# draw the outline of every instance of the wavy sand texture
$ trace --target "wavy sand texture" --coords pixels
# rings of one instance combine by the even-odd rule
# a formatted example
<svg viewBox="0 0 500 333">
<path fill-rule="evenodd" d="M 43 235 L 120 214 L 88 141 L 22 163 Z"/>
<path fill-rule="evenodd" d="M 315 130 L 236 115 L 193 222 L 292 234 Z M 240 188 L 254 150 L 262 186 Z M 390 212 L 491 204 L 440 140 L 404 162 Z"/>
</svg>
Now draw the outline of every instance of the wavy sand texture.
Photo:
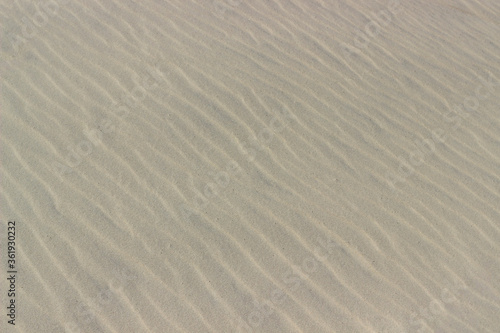
<svg viewBox="0 0 500 333">
<path fill-rule="evenodd" d="M 493 0 L 434 1 L 260 0 L 133 0 L 44 0 L 40 2 L 1 0 L 1 180 L 2 332 L 386 332 L 499 332 L 500 316 L 500 2 Z M 16 220 L 16 253 L 17 263 L 15 327 L 7 322 L 8 282 L 6 278 L 7 220 Z"/>
</svg>

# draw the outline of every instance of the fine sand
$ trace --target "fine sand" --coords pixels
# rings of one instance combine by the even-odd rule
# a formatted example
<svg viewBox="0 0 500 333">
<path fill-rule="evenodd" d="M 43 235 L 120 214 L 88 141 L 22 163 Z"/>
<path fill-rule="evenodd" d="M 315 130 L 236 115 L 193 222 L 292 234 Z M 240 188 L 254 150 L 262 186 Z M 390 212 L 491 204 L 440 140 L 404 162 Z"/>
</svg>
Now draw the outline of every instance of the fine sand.
<svg viewBox="0 0 500 333">
<path fill-rule="evenodd" d="M 0 150 L 1 154 L 1 314 L 0 332 L 91 332 L 217 332 L 321 333 L 500 332 L 500 2 L 496 0 L 377 0 L 370 1 L 326 0 L 0 0 L 1 44 Z"/>
</svg>

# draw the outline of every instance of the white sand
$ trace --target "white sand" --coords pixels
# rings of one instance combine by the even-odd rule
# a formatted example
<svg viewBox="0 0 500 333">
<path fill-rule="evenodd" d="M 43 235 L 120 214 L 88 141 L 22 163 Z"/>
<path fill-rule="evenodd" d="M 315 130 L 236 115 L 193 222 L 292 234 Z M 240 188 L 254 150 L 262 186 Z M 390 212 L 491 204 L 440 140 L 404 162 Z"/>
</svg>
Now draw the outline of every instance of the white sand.
<svg viewBox="0 0 500 333">
<path fill-rule="evenodd" d="M 263 0 L 180 0 L 110 1 L 42 0 L 38 13 L 33 1 L 1 0 L 1 171 L 1 332 L 436 332 L 500 332 L 500 3 L 496 0 L 431 1 Z M 8 324 L 7 226 L 8 220 L 16 220 L 16 326 Z"/>
</svg>

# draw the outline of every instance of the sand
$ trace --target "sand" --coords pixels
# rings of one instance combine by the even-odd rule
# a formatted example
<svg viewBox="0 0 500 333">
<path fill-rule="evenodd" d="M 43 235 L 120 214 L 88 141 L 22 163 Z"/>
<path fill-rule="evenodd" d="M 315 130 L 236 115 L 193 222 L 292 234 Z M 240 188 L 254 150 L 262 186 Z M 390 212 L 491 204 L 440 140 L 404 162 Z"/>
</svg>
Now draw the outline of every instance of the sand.
<svg viewBox="0 0 500 333">
<path fill-rule="evenodd" d="M 0 107 L 1 195 L 1 332 L 387 332 L 500 332 L 500 3 L 495 0 L 432 1 L 262 0 L 147 0 L 143 1 L 1 0 L 1 103 Z"/>
</svg>

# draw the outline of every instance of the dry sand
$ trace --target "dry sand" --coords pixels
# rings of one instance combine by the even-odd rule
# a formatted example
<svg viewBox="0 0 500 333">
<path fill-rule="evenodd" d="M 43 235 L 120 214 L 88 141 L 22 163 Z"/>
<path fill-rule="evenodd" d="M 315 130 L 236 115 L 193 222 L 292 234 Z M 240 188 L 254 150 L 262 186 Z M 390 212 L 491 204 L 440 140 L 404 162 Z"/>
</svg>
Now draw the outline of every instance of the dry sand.
<svg viewBox="0 0 500 333">
<path fill-rule="evenodd" d="M 1 199 L 1 332 L 389 332 L 500 332 L 500 2 L 496 0 L 431 1 L 263 0 L 122 0 L 43 0 L 39 1 L 1 0 Z M 15 243 L 7 244 L 8 226 L 15 221 Z M 6 273 L 11 252 L 16 273 Z M 9 318 L 11 299 L 16 306 Z"/>
</svg>

